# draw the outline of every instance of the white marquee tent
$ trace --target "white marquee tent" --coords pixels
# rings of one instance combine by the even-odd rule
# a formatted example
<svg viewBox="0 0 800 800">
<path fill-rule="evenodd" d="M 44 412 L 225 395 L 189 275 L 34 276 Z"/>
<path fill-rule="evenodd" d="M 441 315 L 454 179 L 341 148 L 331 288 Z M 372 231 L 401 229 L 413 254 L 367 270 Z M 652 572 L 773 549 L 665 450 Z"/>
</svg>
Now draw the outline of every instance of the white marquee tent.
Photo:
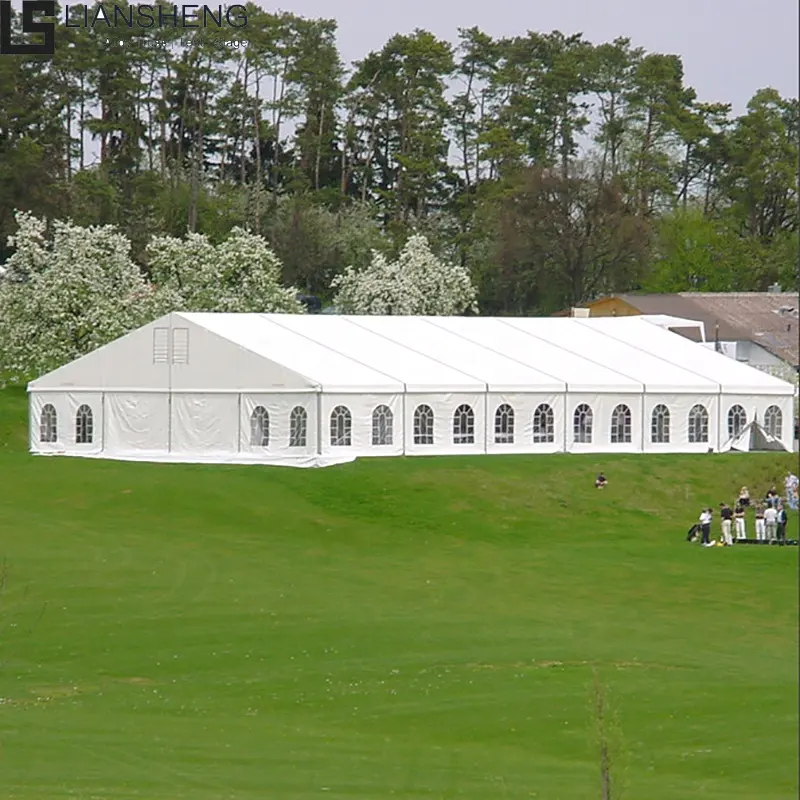
<svg viewBox="0 0 800 800">
<path fill-rule="evenodd" d="M 730 449 L 751 420 L 757 419 L 771 438 L 791 450 L 793 386 L 696 344 L 642 318 L 514 318 L 172 313 L 30 383 L 30 450 L 37 454 L 62 454 L 136 460 L 321 466 L 362 456 L 496 453 L 607 452 L 704 452 Z"/>
</svg>

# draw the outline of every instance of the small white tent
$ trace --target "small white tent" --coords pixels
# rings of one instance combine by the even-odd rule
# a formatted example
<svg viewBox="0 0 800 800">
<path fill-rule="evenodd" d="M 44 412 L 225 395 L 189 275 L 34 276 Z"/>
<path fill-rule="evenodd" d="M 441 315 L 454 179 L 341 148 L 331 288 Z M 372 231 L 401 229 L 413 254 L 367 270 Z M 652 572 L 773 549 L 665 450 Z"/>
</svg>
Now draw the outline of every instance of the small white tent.
<svg viewBox="0 0 800 800">
<path fill-rule="evenodd" d="M 792 385 L 738 363 L 641 319 L 426 317 L 172 313 L 30 383 L 31 452 L 156 461 L 321 465 L 378 455 L 583 452 L 705 452 L 737 437 L 757 414 L 769 436 L 791 446 Z"/>
<path fill-rule="evenodd" d="M 788 449 L 781 440 L 771 434 L 760 425 L 757 419 L 753 419 L 743 428 L 739 434 L 729 439 L 721 447 L 722 453 L 732 450 L 740 452 L 767 451 L 787 451 Z"/>
</svg>

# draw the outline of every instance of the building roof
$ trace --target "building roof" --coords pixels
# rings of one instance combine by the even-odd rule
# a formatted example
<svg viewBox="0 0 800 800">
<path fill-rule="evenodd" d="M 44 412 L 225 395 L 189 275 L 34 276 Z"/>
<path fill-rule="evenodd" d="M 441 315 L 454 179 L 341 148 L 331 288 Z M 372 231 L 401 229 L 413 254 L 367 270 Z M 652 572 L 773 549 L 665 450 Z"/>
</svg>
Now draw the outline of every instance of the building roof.
<svg viewBox="0 0 800 800">
<path fill-rule="evenodd" d="M 713 341 L 718 332 L 719 341 L 753 341 L 792 366 L 800 364 L 800 321 L 798 317 L 799 293 L 742 292 L 726 293 L 685 292 L 676 294 L 621 294 L 616 296 L 644 314 L 663 314 L 701 321 L 705 324 L 707 340 Z M 682 335 L 695 341 L 700 341 L 699 332 L 682 328 Z"/>
</svg>

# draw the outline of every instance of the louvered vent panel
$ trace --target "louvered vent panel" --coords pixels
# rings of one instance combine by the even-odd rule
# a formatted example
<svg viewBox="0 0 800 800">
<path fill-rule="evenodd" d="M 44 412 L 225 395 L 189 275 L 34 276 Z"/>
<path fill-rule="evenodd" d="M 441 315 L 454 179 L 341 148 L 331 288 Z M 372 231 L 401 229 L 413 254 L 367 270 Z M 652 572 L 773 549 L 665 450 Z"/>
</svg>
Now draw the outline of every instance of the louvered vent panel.
<svg viewBox="0 0 800 800">
<path fill-rule="evenodd" d="M 169 359 L 169 328 L 154 328 L 153 333 L 153 364 L 168 363 Z"/>
<path fill-rule="evenodd" d="M 189 364 L 189 332 L 188 328 L 173 328 L 172 351 L 172 364 Z"/>
</svg>

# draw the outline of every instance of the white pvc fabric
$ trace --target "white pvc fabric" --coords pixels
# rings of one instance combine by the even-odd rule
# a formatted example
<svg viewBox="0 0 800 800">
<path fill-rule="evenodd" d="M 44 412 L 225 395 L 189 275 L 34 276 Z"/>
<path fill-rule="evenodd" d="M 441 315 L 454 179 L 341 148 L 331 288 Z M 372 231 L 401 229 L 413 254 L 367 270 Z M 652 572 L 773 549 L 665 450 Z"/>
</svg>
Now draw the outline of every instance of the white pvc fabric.
<svg viewBox="0 0 800 800">
<path fill-rule="evenodd" d="M 29 384 L 31 453 L 59 454 L 147 461 L 325 466 L 368 456 L 528 453 L 699 452 L 727 450 L 749 422 L 758 420 L 770 438 L 791 449 L 794 386 L 734 361 L 641 319 L 531 319 L 407 317 L 368 317 L 247 314 L 187 314 L 173 313 Z"/>
<path fill-rule="evenodd" d="M 166 393 L 118 393 L 110 392 L 103 395 L 106 425 L 106 435 L 103 448 L 108 452 L 116 454 L 137 453 L 163 453 L 169 449 L 170 431 L 169 421 L 170 407 L 170 395 Z"/>
</svg>

